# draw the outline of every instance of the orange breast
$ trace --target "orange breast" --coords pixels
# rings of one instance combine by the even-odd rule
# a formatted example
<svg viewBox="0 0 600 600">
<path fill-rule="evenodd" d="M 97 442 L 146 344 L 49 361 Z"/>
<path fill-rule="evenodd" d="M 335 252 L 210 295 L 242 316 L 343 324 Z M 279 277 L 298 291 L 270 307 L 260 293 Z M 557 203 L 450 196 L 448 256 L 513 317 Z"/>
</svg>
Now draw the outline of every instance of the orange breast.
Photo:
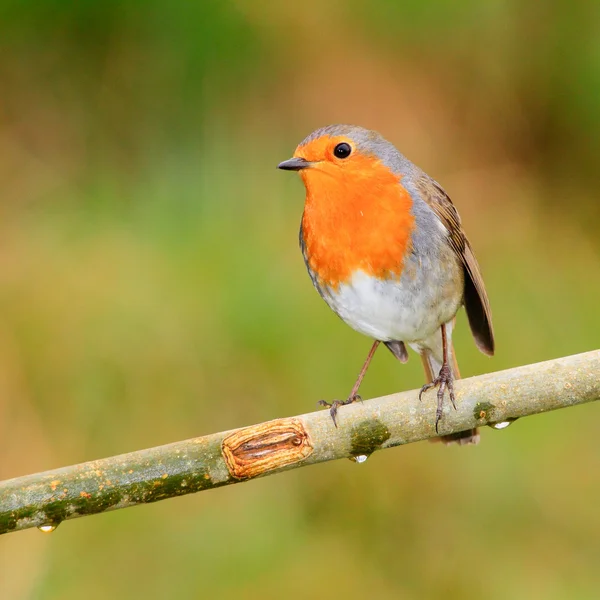
<svg viewBox="0 0 600 600">
<path fill-rule="evenodd" d="M 309 267 L 323 283 L 336 288 L 341 283 L 348 282 L 355 271 L 360 270 L 378 278 L 400 278 L 405 255 L 410 251 L 411 233 L 414 227 L 414 218 L 411 213 L 412 199 L 400 182 L 400 178 L 377 160 L 368 156 L 355 157 L 351 168 L 338 169 L 335 165 L 323 164 L 301 171 L 307 193 L 302 223 L 303 235 Z"/>
</svg>

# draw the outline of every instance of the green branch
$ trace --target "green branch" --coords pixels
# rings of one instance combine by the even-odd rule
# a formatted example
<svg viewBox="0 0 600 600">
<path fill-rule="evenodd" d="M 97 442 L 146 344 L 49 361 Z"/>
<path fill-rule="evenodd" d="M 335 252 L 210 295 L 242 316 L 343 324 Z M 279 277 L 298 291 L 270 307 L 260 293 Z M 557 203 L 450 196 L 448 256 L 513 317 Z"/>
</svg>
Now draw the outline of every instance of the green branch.
<svg viewBox="0 0 600 600">
<path fill-rule="evenodd" d="M 429 392 L 420 403 L 417 391 L 409 391 L 346 406 L 339 412 L 339 428 L 334 428 L 327 410 L 271 421 L 232 431 L 218 433 L 166 445 L 0 482 L 0 534 L 33 527 L 49 531 L 65 520 L 156 501 L 231 484 L 293 468 L 341 458 L 356 458 L 360 461 L 375 451 L 434 437 L 435 393 Z M 458 411 L 446 407 L 439 434 L 448 434 L 480 426 L 506 423 L 518 418 L 600 399 L 600 350 L 462 380 L 455 382 Z"/>
</svg>

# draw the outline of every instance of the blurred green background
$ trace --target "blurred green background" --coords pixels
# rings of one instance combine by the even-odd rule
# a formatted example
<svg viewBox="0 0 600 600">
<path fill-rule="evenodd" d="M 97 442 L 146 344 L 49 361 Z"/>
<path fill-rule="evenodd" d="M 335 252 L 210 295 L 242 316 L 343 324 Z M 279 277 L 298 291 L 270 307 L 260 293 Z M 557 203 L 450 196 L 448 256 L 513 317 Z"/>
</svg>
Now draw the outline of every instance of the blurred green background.
<svg viewBox="0 0 600 600">
<path fill-rule="evenodd" d="M 335 318 L 312 288 L 296 243 L 304 191 L 298 178 L 274 169 L 312 129 L 333 122 L 351 122 L 378 129 L 446 188 L 457 205 L 483 269 L 494 312 L 498 354 L 491 361 L 476 351 L 462 313 L 454 339 L 464 376 L 595 349 L 599 346 L 600 190 L 600 4 L 591 2 L 356 0 L 286 2 L 113 0 L 86 2 L 2 0 L 0 14 L 0 478 L 11 477 L 312 410 L 317 400 L 346 395 L 371 343 Z M 362 466 L 344 460 L 149 506 L 68 522 L 50 536 L 33 530 L 0 537 L 0 597 L 4 599 L 197 598 L 399 598 L 584 599 L 598 596 L 600 460 L 597 441 L 598 406 L 585 406 L 523 420 L 502 433 L 486 429 L 477 448 L 449 448 L 423 443 L 376 454 Z M 365 398 L 420 386 L 424 378 L 415 355 L 405 367 L 380 350 L 362 388 Z"/>
</svg>

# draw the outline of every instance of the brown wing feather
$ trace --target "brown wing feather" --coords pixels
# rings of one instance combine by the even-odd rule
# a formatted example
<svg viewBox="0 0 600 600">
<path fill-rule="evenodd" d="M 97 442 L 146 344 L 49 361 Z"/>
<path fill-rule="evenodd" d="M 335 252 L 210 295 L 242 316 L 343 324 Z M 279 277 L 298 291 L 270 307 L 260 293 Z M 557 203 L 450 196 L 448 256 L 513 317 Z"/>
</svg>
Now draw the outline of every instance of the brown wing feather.
<svg viewBox="0 0 600 600">
<path fill-rule="evenodd" d="M 417 187 L 421 193 L 421 197 L 437 215 L 448 231 L 450 244 L 463 263 L 465 279 L 464 302 L 471 330 L 477 346 L 482 352 L 488 355 L 494 355 L 494 338 L 490 305 L 479 266 L 469 243 L 462 228 L 459 215 L 447 194 L 435 181 L 424 175 L 415 182 Z"/>
</svg>

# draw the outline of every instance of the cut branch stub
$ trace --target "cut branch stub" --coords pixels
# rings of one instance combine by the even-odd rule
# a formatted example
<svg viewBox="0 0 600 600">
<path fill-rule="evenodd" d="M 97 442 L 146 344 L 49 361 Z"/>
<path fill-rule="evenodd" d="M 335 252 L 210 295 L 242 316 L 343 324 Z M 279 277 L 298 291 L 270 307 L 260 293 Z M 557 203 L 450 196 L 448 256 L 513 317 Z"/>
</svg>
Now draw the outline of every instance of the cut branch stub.
<svg viewBox="0 0 600 600">
<path fill-rule="evenodd" d="M 252 478 L 285 466 L 302 461 L 313 453 L 313 445 L 302 421 L 298 418 L 284 418 L 240 429 L 223 439 L 222 452 L 228 469 L 232 477 L 239 479 Z"/>
</svg>

